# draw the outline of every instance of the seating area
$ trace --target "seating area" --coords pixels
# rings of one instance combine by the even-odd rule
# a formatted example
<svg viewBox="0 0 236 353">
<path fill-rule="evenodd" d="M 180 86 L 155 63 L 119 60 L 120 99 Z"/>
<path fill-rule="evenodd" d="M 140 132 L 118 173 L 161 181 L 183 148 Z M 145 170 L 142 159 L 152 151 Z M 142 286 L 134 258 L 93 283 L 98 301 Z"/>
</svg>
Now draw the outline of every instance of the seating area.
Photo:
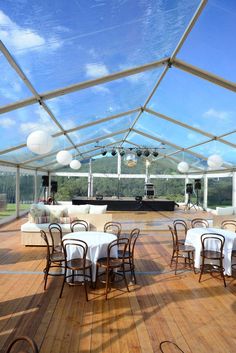
<svg viewBox="0 0 236 353">
<path fill-rule="evenodd" d="M 208 353 L 214 346 L 214 353 L 220 353 L 224 351 L 233 352 L 235 346 L 234 335 L 236 278 L 225 276 L 226 288 L 218 275 L 213 277 L 209 274 L 204 274 L 199 284 L 199 271 L 195 274 L 190 266 L 179 263 L 176 275 L 174 266 L 170 267 L 172 252 L 172 241 L 170 232 L 165 230 L 159 231 L 156 227 L 158 218 L 165 218 L 166 224 L 170 224 L 170 218 L 177 219 L 201 218 L 206 213 L 193 211 L 189 213 L 179 208 L 175 213 L 167 212 L 162 213 L 150 212 L 141 215 L 136 213 L 117 213 L 113 215 L 114 221 L 120 223 L 122 228 L 121 234 L 129 234 L 136 224 L 140 226 L 140 235 L 135 245 L 135 254 L 134 258 L 136 283 L 132 280 L 130 272 L 126 274 L 129 292 L 124 281 L 110 283 L 107 293 L 105 284 L 99 277 L 96 289 L 87 284 L 88 296 L 87 302 L 84 286 L 69 286 L 65 284 L 61 298 L 60 294 L 64 276 L 48 276 L 46 290 L 44 290 L 45 247 L 23 247 L 20 243 L 20 228 L 24 218 L 0 228 L 1 246 L 0 271 L 2 312 L 0 350 L 4 352 L 12 340 L 17 336 L 28 335 L 34 339 L 41 353 L 48 353 L 56 348 L 57 352 L 83 351 L 94 352 L 102 351 L 133 352 L 134 345 L 137 353 L 157 352 L 160 343 L 167 340 L 178 345 L 185 352 L 197 352 Z M 224 314 L 218 315 L 211 308 L 218 307 Z M 215 339 L 215 332 L 219 332 L 219 338 Z"/>
</svg>

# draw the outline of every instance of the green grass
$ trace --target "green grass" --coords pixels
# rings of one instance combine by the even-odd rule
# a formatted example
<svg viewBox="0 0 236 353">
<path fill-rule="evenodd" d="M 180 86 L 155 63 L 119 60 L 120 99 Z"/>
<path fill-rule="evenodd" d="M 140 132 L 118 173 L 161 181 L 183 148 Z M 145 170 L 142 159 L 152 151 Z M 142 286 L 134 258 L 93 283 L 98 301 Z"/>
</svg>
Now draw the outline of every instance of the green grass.
<svg viewBox="0 0 236 353">
<path fill-rule="evenodd" d="M 2 218 L 10 216 L 15 214 L 16 210 L 16 205 L 14 204 L 7 204 L 7 207 L 5 211 L 0 211 L 0 218 Z M 30 205 L 28 204 L 22 204 L 21 203 L 20 208 L 21 211 L 29 209 Z"/>
</svg>

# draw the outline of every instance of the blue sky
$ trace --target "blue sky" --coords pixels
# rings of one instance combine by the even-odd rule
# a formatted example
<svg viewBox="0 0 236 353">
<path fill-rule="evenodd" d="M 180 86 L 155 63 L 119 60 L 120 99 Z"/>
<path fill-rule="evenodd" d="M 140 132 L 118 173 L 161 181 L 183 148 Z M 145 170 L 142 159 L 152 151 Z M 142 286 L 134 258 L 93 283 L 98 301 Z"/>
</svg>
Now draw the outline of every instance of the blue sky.
<svg viewBox="0 0 236 353">
<path fill-rule="evenodd" d="M 136 0 L 82 0 L 66 1 L 6 0 L 0 3 L 0 38 L 30 80 L 37 91 L 41 93 L 151 62 L 171 55 L 199 3 L 199 0 Z M 235 106 L 234 93 L 171 67 L 148 106 L 153 109 L 193 126 L 217 135 L 229 132 L 235 129 Z M 161 73 L 161 69 L 156 69 L 47 101 L 48 105 L 59 121 L 66 129 L 143 105 Z M 234 82 L 236 78 L 234 34 L 236 30 L 236 1 L 210 0 L 187 39 L 177 57 L 189 63 Z M 51 133 L 58 132 L 58 128 L 40 106 L 37 104 L 0 115 L 2 131 L 0 149 L 23 143 L 29 133 L 43 126 Z M 203 141 L 207 138 L 189 131 L 183 131 L 174 125 L 145 114 L 136 126 L 163 139 L 169 139 L 177 145 L 187 147 L 197 142 Z M 0 56 L 0 106 L 26 98 L 32 95 L 10 66 L 2 54 Z M 134 120 L 136 116 L 130 116 L 120 121 L 112 121 L 109 126 L 101 125 L 89 130 L 74 132 L 71 136 L 76 143 L 90 138 L 124 128 Z M 198 152 L 207 155 L 216 152 L 221 154 L 229 162 L 236 162 L 235 152 L 223 145 L 212 144 L 206 149 L 204 144 Z M 54 149 L 58 148 L 62 142 L 55 143 Z M 63 146 L 67 148 L 67 142 L 63 140 Z M 229 136 L 228 140 L 234 141 L 234 137 Z M 33 155 L 28 153 L 28 159 Z M 143 140 L 144 145 L 149 142 Z M 11 158 L 8 153 L 7 159 Z"/>
</svg>

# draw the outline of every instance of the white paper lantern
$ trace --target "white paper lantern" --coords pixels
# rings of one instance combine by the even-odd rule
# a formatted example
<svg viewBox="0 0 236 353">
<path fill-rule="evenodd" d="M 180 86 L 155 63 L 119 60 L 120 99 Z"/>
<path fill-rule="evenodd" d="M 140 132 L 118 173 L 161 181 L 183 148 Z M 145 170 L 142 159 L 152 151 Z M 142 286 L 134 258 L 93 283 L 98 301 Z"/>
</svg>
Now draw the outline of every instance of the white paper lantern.
<svg viewBox="0 0 236 353">
<path fill-rule="evenodd" d="M 29 135 L 27 139 L 27 146 L 29 150 L 35 153 L 40 155 L 45 154 L 51 151 L 53 146 L 53 138 L 46 132 L 42 130 L 36 130 Z"/>
<path fill-rule="evenodd" d="M 177 167 L 178 170 L 182 173 L 187 173 L 189 169 L 189 164 L 187 162 L 183 161 L 179 163 Z"/>
<path fill-rule="evenodd" d="M 209 156 L 207 162 L 208 166 L 213 169 L 216 169 L 221 167 L 223 163 L 223 161 L 222 157 L 216 154 Z"/>
<path fill-rule="evenodd" d="M 137 162 L 137 158 L 135 153 L 128 153 L 124 158 L 124 164 L 129 167 L 131 168 L 136 166 Z"/>
<path fill-rule="evenodd" d="M 80 161 L 79 161 L 75 159 L 70 162 L 70 166 L 71 168 L 76 170 L 79 169 L 80 169 L 81 165 Z"/>
<path fill-rule="evenodd" d="M 58 151 L 56 158 L 58 163 L 64 165 L 69 165 L 72 160 L 72 156 L 68 151 L 64 150 L 63 150 L 59 152 Z"/>
</svg>

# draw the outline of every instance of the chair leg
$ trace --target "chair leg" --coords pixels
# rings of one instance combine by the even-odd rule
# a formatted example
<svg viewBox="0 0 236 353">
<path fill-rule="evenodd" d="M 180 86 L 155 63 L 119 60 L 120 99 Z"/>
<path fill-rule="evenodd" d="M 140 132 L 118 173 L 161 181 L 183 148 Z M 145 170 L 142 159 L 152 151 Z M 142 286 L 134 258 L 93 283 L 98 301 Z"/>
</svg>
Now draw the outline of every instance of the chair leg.
<svg viewBox="0 0 236 353">
<path fill-rule="evenodd" d="M 195 266 L 194 259 L 194 252 L 191 253 L 192 263 L 194 274 L 196 274 Z"/>
<path fill-rule="evenodd" d="M 225 288 L 226 286 L 226 284 L 224 272 L 223 263 L 222 258 L 220 261 L 221 275 L 223 279 L 224 285 Z"/>
<path fill-rule="evenodd" d="M 108 299 L 108 295 L 109 283 L 109 268 L 106 268 L 106 282 L 105 291 L 106 301 Z"/>
<path fill-rule="evenodd" d="M 59 298 L 63 297 L 62 296 L 63 291 L 65 282 L 66 282 L 67 269 L 65 268 L 63 281 L 61 290 Z"/>
<path fill-rule="evenodd" d="M 202 263 L 200 273 L 199 279 L 199 283 L 200 283 L 202 275 L 204 271 L 204 258 L 203 256 Z"/>
<path fill-rule="evenodd" d="M 175 276 L 177 273 L 178 259 L 179 257 L 178 256 L 178 252 L 176 252 L 176 256 L 175 269 Z"/>
<path fill-rule="evenodd" d="M 48 260 L 45 268 L 44 271 L 44 290 L 45 292 L 46 288 L 48 276 L 49 271 L 50 267 L 50 263 Z"/>
<path fill-rule="evenodd" d="M 84 287 L 85 291 L 86 301 L 88 301 L 88 294 L 86 281 L 85 274 L 85 269 L 83 269 L 83 277 Z"/>
</svg>

